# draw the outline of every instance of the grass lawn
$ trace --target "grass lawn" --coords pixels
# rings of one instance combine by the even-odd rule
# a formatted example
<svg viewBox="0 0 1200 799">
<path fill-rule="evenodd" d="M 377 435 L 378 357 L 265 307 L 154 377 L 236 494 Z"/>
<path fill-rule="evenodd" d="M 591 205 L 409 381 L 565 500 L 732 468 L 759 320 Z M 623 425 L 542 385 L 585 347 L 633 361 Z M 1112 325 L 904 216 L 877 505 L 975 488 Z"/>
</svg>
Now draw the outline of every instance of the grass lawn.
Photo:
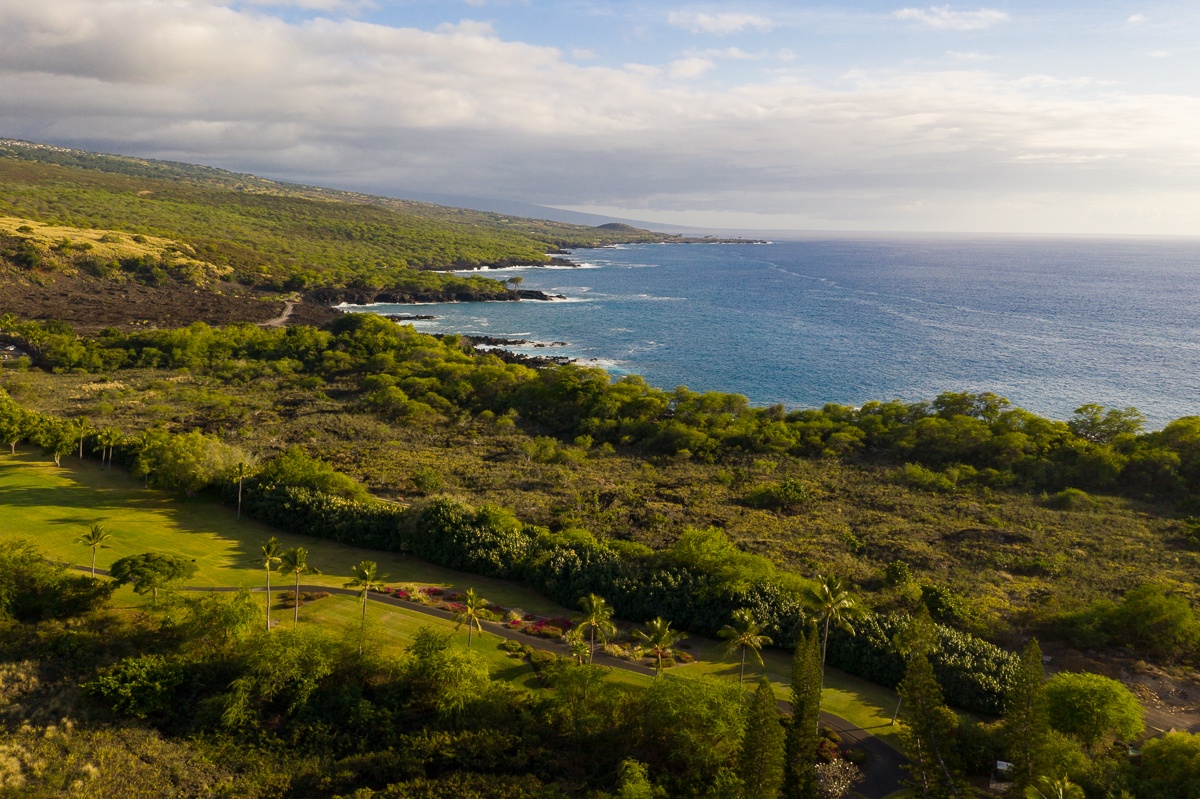
<svg viewBox="0 0 1200 799">
<path fill-rule="evenodd" d="M 347 546 L 317 538 L 290 534 L 245 518 L 238 522 L 232 509 L 205 498 L 185 498 L 145 488 L 122 469 L 102 470 L 95 461 L 64 457 L 60 469 L 42 455 L 0 455 L 0 535 L 29 538 L 52 558 L 88 566 L 92 551 L 74 540 L 96 521 L 114 535 L 109 548 L 98 550 L 97 567 L 105 568 L 122 556 L 149 551 L 164 551 L 195 559 L 199 569 L 191 585 L 262 586 L 265 578 L 264 570 L 252 562 L 262 543 L 274 535 L 288 548 L 302 545 L 310 551 L 308 562 L 324 574 L 303 576 L 303 583 L 340 586 L 351 579 L 351 567 L 363 559 L 375 560 L 390 584 L 408 583 L 431 584 L 465 590 L 471 587 L 493 602 L 547 616 L 566 616 L 570 612 L 519 584 L 451 571 L 402 555 Z M 271 585 L 286 588 L 287 579 L 275 573 Z"/>
<path fill-rule="evenodd" d="M 289 534 L 248 519 L 237 521 L 233 510 L 205 498 L 184 498 L 143 487 L 122 469 L 102 470 L 96 462 L 67 457 L 59 468 L 42 455 L 0 455 L 0 536 L 26 537 L 52 557 L 83 565 L 90 563 L 90 549 L 73 541 L 96 521 L 114 535 L 109 548 L 98 551 L 97 566 L 105 569 L 118 557 L 148 551 L 166 551 L 195 559 L 199 569 L 191 585 L 263 586 L 265 572 L 252 561 L 262 543 L 274 534 L 286 547 L 303 546 L 310 550 L 309 562 L 324 574 L 303 576 L 303 583 L 340 586 L 349 580 L 351 566 L 364 559 L 375 560 L 390 583 L 434 584 L 464 590 L 470 587 L 493 602 L 548 616 L 566 616 L 570 612 L 519 584 L 451 571 L 402 555 L 351 547 L 307 536 Z M 897 697 L 892 691 L 830 669 L 826 678 L 823 707 L 896 745 L 895 730 L 888 722 Z M 369 633 L 386 654 L 399 654 L 422 624 L 453 630 L 454 624 L 404 608 L 371 604 L 368 609 Z M 320 623 L 357 635 L 360 608 L 352 597 L 332 596 L 301 608 L 301 624 Z M 717 643 L 693 636 L 690 651 L 702 661 L 670 670 L 678 676 L 701 675 L 737 677 L 737 659 L 722 655 Z M 497 677 L 530 686 L 535 684 L 530 667 L 496 649 L 497 637 L 485 634 L 474 647 L 487 659 Z M 787 698 L 791 658 L 786 652 L 765 652 L 766 672 L 780 698 Z M 633 686 L 648 685 L 651 677 L 614 669 L 612 681 Z M 127 586 L 114 596 L 114 604 L 126 606 L 144 603 Z M 272 616 L 282 624 L 291 624 L 290 610 L 275 608 Z M 756 663 L 747 667 L 747 680 L 756 680 L 761 672 Z M 287 590 L 287 579 L 273 574 L 272 587 Z M 457 634 L 465 647 L 466 631 Z"/>
<path fill-rule="evenodd" d="M 899 749 L 898 728 L 890 724 L 897 700 L 896 692 L 833 669 L 827 669 L 822 700 L 822 709 L 846 719 L 883 740 L 893 747 Z M 739 667 L 739 657 L 723 655 L 719 643 L 690 635 L 687 643 L 691 645 L 690 652 L 700 659 L 695 663 L 676 667 L 669 672 L 682 676 L 690 674 L 705 674 L 737 679 Z M 765 667 L 759 667 L 752 655 L 748 655 L 745 680 L 747 684 L 752 684 L 765 674 L 771 682 L 777 698 L 790 699 L 791 656 L 775 649 L 762 652 Z"/>
</svg>

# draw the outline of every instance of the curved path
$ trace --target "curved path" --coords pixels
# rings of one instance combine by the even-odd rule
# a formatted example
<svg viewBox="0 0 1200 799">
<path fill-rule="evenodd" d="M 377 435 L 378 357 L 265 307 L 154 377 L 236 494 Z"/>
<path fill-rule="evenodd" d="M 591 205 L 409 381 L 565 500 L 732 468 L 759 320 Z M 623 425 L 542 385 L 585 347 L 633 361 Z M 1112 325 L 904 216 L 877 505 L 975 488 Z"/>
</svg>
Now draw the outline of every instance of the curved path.
<svg viewBox="0 0 1200 799">
<path fill-rule="evenodd" d="M 902 768 L 907 762 L 906 758 L 882 740 L 844 718 L 822 711 L 821 723 L 837 731 L 842 740 L 842 745 L 852 745 L 864 749 L 868 754 L 867 763 L 863 766 L 864 782 L 856 786 L 856 791 L 868 799 L 881 799 L 901 789 L 905 775 Z M 500 637 L 529 644 L 533 648 L 565 655 L 570 654 L 567 646 L 561 642 L 530 635 L 495 622 L 482 622 L 486 630 Z M 454 621 L 454 614 L 448 611 L 396 598 L 388 594 L 371 593 L 371 601 L 409 610 L 445 620 Z M 616 658 L 601 652 L 595 655 L 595 662 L 607 666 L 650 676 L 656 672 L 650 667 Z M 328 586 L 301 584 L 298 589 L 302 592 L 326 592 L 333 594 L 358 597 L 360 590 Z M 220 586 L 188 586 L 182 590 L 202 592 L 238 592 L 242 587 Z M 294 591 L 293 586 L 272 587 L 273 592 Z M 780 699 L 780 708 L 790 712 L 790 704 Z M 265 593 L 265 587 L 250 587 L 249 591 Z M 96 574 L 108 576 L 107 570 L 97 568 Z M 75 566 L 78 570 L 89 571 L 89 567 Z"/>
<path fill-rule="evenodd" d="M 277 327 L 285 324 L 292 314 L 297 302 L 292 300 L 285 300 L 284 308 L 281 314 L 274 318 L 257 324 L 264 327 Z"/>
</svg>

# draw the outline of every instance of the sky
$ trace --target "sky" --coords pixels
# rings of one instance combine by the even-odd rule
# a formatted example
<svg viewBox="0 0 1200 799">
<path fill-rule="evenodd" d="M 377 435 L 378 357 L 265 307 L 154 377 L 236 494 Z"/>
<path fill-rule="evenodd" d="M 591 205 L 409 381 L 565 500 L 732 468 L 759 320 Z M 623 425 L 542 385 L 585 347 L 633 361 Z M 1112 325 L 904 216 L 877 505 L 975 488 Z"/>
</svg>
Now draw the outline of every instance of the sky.
<svg viewBox="0 0 1200 799">
<path fill-rule="evenodd" d="M 1060 0 L 927 5 L 910 1 L 685 3 L 506 0 L 0 0 L 0 136 L 216 166 L 281 179 L 402 197 L 432 193 L 509 200 L 663 223 L 725 229 L 1167 235 L 1200 235 L 1200 3 Z"/>
</svg>

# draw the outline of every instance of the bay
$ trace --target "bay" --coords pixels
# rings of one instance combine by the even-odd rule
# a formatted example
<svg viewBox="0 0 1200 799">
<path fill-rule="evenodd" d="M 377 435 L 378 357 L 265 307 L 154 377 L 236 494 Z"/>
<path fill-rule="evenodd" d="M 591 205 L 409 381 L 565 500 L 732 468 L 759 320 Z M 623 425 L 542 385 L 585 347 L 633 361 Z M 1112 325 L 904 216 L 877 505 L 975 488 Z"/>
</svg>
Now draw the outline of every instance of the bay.
<svg viewBox="0 0 1200 799">
<path fill-rule="evenodd" d="M 567 343 L 557 347 L 514 347 L 529 354 L 570 356 L 619 374 L 638 373 L 658 387 L 743 393 L 755 404 L 782 403 L 792 408 L 893 399 L 926 400 L 945 390 L 993 391 L 1036 413 L 1065 419 L 1084 402 L 1141 409 L 1153 426 L 1200 411 L 1200 241 L 1161 239 L 812 239 L 761 244 L 642 245 L 579 251 L 570 256 L 579 267 L 486 270 L 489 278 L 523 277 L 523 287 L 565 295 L 566 301 L 379 305 L 359 309 L 384 313 L 433 314 L 437 319 L 412 323 L 419 330 Z"/>
</svg>

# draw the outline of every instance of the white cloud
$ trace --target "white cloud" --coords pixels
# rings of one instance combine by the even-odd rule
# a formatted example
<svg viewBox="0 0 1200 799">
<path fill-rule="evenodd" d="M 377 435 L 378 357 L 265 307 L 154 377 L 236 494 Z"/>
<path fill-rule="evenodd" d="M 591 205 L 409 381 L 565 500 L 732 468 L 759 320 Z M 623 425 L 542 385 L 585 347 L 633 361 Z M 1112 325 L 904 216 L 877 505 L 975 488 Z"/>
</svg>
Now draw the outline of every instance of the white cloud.
<svg viewBox="0 0 1200 799">
<path fill-rule="evenodd" d="M 934 6 L 927 9 L 913 8 L 905 8 L 894 12 L 892 16 L 897 19 L 915 21 L 936 29 L 967 31 L 985 29 L 1010 19 L 1009 15 L 1004 11 L 984 8 L 977 11 L 952 11 L 950 5 L 940 7 Z"/>
<path fill-rule="evenodd" d="M 562 50 L 503 40 L 486 23 L 466 22 L 430 31 L 343 20 L 284 21 L 217 2 L 146 3 L 142 0 L 0 0 L 0 27 L 7 41 L 0 53 L 0 132 L 13 137 L 222 166 L 292 180 L 399 195 L 418 191 L 493 196 L 571 207 L 646 209 L 646 215 L 728 220 L 775 219 L 811 227 L 1164 232 L 1200 230 L 1200 97 L 1134 93 L 1122 85 L 1040 76 L 1010 78 L 973 69 L 935 72 L 857 72 L 832 88 L 813 85 L 790 73 L 724 88 L 682 80 L 712 68 L 713 58 L 693 54 L 665 67 L 633 63 L 619 69 L 574 63 Z"/>
<path fill-rule="evenodd" d="M 690 79 L 697 78 L 709 71 L 715 66 L 714 62 L 707 58 L 691 57 L 674 61 L 668 66 L 668 73 L 671 78 L 684 79 Z"/>
<path fill-rule="evenodd" d="M 356 12 L 377 7 L 375 0 L 240 0 L 240 4 L 248 6 L 281 7 L 296 8 L 306 10 Z"/>
<path fill-rule="evenodd" d="M 714 14 L 690 12 L 669 12 L 668 23 L 695 33 L 731 34 L 749 28 L 765 32 L 771 30 L 774 26 L 773 20 L 762 16 L 737 13 L 720 13 Z"/>
<path fill-rule="evenodd" d="M 1163 59 L 1171 57 L 1174 54 L 1170 51 L 1162 50 L 1155 50 L 1147 53 L 1148 57 L 1158 59 Z"/>
<path fill-rule="evenodd" d="M 1140 13 L 1132 15 L 1126 20 L 1127 24 L 1134 25 L 1139 25 L 1145 23 L 1147 19 L 1145 15 Z"/>
</svg>

